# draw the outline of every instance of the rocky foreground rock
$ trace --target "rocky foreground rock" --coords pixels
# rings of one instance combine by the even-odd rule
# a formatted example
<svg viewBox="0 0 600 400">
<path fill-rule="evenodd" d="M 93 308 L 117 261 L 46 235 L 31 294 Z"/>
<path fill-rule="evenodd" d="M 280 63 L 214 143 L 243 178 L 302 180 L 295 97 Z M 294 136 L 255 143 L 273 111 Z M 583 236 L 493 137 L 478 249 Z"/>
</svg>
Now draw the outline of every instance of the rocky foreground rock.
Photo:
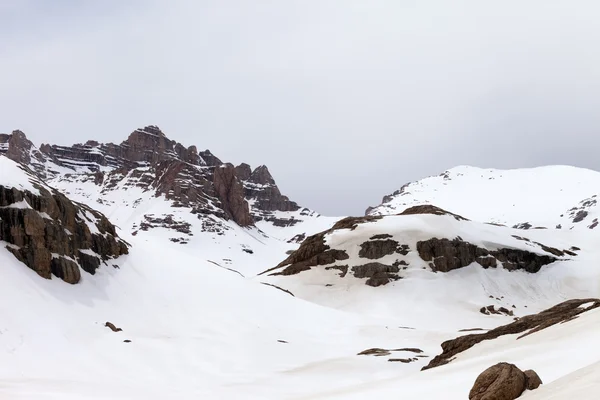
<svg viewBox="0 0 600 400">
<path fill-rule="evenodd" d="M 481 373 L 477 378 L 469 394 L 469 400 L 513 400 L 519 398 L 525 390 L 533 390 L 540 386 L 542 381 L 534 370 L 521 371 L 516 365 L 503 362 L 492 366 Z"/>
<path fill-rule="evenodd" d="M 84 205 L 72 202 L 64 195 L 45 185 L 34 177 L 33 172 L 21 167 L 24 176 L 28 176 L 34 187 L 36 192 L 5 186 L 0 181 L 0 240 L 9 243 L 6 247 L 15 257 L 41 276 L 48 279 L 53 275 L 71 284 L 79 283 L 81 277 L 81 270 L 93 275 L 100 265 L 129 252 L 128 245 L 118 237 L 115 228 L 104 215 Z M 4 163 L 13 161 L 0 160 Z"/>
</svg>

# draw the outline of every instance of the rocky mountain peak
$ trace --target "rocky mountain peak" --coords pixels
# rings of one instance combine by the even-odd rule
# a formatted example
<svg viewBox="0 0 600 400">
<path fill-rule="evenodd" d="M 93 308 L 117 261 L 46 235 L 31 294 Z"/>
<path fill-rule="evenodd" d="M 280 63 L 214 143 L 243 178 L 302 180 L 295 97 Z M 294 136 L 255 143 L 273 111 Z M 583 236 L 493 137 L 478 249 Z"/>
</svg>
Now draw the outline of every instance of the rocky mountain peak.
<svg viewBox="0 0 600 400">
<path fill-rule="evenodd" d="M 208 150 L 199 151 L 196 145 L 187 146 L 170 139 L 158 126 L 149 125 L 135 130 L 121 144 L 107 143 L 91 140 L 69 146 L 42 144 L 39 152 L 21 131 L 0 136 L 0 151 L 13 160 L 36 168 L 37 174 L 45 179 L 72 180 L 85 182 L 91 181 L 100 186 L 100 197 L 115 190 L 125 190 L 133 186 L 153 191 L 159 196 L 163 195 L 177 207 L 188 207 L 201 219 L 206 219 L 206 229 L 212 232 L 226 229 L 217 219 L 231 220 L 244 227 L 250 226 L 259 221 L 268 221 L 279 226 L 294 225 L 301 215 L 315 215 L 311 210 L 305 210 L 297 215 L 284 215 L 279 212 L 295 212 L 300 210 L 299 206 L 282 195 L 267 167 L 263 165 L 253 169 L 245 162 L 235 167 L 231 164 L 225 163 Z M 64 168 L 74 171 L 65 175 Z M 209 216 L 218 217 L 214 221 Z"/>
<path fill-rule="evenodd" d="M 150 125 L 132 132 L 127 139 L 120 144 L 124 152 L 124 156 L 128 161 L 154 163 L 168 159 L 180 159 L 197 165 L 200 164 L 200 160 L 195 151 L 167 138 L 165 134 L 156 126 Z"/>
<path fill-rule="evenodd" d="M 4 154 L 8 157 L 17 161 L 28 164 L 31 160 L 30 152 L 33 146 L 33 144 L 21 130 L 15 130 L 10 134 L 0 134 L 0 154 Z"/>
<path fill-rule="evenodd" d="M 236 174 L 240 180 L 245 181 L 249 180 L 252 174 L 252 170 L 250 165 L 245 163 L 242 163 L 236 167 Z"/>
<path fill-rule="evenodd" d="M 253 183 L 261 185 L 275 185 L 275 182 L 267 167 L 265 165 L 261 165 L 254 170 L 248 180 Z"/>
</svg>

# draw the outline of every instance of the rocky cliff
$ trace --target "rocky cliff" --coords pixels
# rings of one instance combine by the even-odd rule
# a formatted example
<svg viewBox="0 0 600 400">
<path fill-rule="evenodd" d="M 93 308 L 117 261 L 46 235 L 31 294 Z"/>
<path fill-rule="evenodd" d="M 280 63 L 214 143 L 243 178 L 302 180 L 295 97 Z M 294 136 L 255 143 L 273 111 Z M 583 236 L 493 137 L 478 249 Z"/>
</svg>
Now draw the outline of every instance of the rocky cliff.
<svg viewBox="0 0 600 400">
<path fill-rule="evenodd" d="M 4 157 L 0 157 L 0 164 L 3 176 L 10 176 L 10 182 L 0 181 L 0 241 L 6 242 L 6 248 L 18 259 L 43 277 L 50 279 L 52 274 L 69 283 L 77 283 L 81 278 L 81 270 L 93 275 L 100 264 L 106 264 L 112 259 L 128 253 L 128 245 L 118 237 L 115 228 L 104 215 L 86 206 L 72 202 L 64 195 L 49 187 L 39 180 L 31 170 Z"/>
</svg>

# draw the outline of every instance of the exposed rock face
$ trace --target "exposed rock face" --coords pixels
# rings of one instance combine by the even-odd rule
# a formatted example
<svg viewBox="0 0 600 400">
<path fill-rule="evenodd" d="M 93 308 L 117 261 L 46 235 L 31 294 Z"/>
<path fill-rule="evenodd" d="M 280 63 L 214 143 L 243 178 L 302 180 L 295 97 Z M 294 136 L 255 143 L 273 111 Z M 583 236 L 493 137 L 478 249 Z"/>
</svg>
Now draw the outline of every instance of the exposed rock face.
<svg viewBox="0 0 600 400">
<path fill-rule="evenodd" d="M 70 283 L 77 283 L 81 276 L 79 267 L 93 275 L 102 262 L 128 253 L 128 245 L 118 238 L 113 225 L 100 213 L 80 204 L 73 203 L 64 195 L 44 186 L 41 183 L 35 186 L 39 193 L 33 193 L 0 185 L 0 239 L 10 244 L 6 247 L 19 260 L 45 278 L 50 278 L 52 274 Z"/>
<path fill-rule="evenodd" d="M 330 247 L 324 243 L 325 232 L 308 237 L 302 244 L 299 249 L 295 251 L 285 260 L 275 267 L 262 273 L 263 274 L 286 266 L 281 272 L 270 274 L 273 275 L 292 275 L 310 269 L 314 266 L 331 264 L 339 260 L 347 260 L 349 257 L 345 251 L 330 249 Z"/>
<path fill-rule="evenodd" d="M 246 181 L 250 179 L 252 172 L 251 166 L 245 163 L 242 163 L 235 168 L 237 177 L 242 181 Z"/>
<path fill-rule="evenodd" d="M 42 176 L 45 176 L 41 163 L 45 162 L 45 158 L 41 152 L 37 150 L 31 141 L 27 139 L 26 135 L 21 130 L 16 130 L 9 134 L 0 134 L 0 155 L 4 155 L 12 160 L 26 165 L 30 165 L 36 172 Z"/>
<path fill-rule="evenodd" d="M 600 299 L 576 299 L 574 300 L 569 300 L 536 314 L 525 316 L 507 325 L 501 326 L 484 333 L 461 336 L 454 339 L 443 342 L 441 345 L 443 352 L 432 360 L 427 366 L 423 367 L 424 370 L 447 364 L 453 360 L 456 355 L 485 340 L 492 340 L 504 335 L 511 335 L 526 332 L 517 338 L 518 339 L 537 332 L 553 325 L 560 323 L 567 322 L 577 317 L 581 313 L 600 307 Z"/>
<path fill-rule="evenodd" d="M 492 251 L 475 246 L 458 238 L 452 240 L 434 238 L 424 241 L 417 242 L 417 250 L 421 258 L 425 261 L 430 262 L 430 267 L 435 271 L 442 272 L 446 272 L 467 266 L 476 261 L 485 268 L 492 267 L 496 267 L 497 261 L 501 263 L 503 267 L 509 270 L 514 270 L 521 269 L 533 273 L 538 272 L 542 266 L 549 264 L 557 260 L 555 257 L 548 255 L 540 255 L 523 250 L 506 248 Z M 559 254 L 563 254 L 560 250 L 552 249 Z"/>
<path fill-rule="evenodd" d="M 244 197 L 243 187 L 235 175 L 235 168 L 230 164 L 225 164 L 215 169 L 214 178 L 214 186 L 218 197 L 221 201 L 223 210 L 237 223 L 241 226 L 251 226 L 254 222 L 249 211 L 249 207 Z"/>
<path fill-rule="evenodd" d="M 498 363 L 482 372 L 476 380 L 469 394 L 469 400 L 514 400 L 521 396 L 526 387 L 525 378 L 525 374 L 518 367 L 513 364 L 505 363 Z"/>
<path fill-rule="evenodd" d="M 368 278 L 366 282 L 367 285 L 375 287 L 384 285 L 393 280 L 398 280 L 399 276 L 395 273 L 399 272 L 399 266 L 391 266 L 375 262 L 353 267 L 352 268 L 355 278 Z"/>
<path fill-rule="evenodd" d="M 361 244 L 361 248 L 359 252 L 359 257 L 363 258 L 374 259 L 378 259 L 384 257 L 384 256 L 393 254 L 401 251 L 400 243 L 394 240 L 390 239 L 380 239 L 378 240 L 373 240 L 367 241 Z"/>
</svg>

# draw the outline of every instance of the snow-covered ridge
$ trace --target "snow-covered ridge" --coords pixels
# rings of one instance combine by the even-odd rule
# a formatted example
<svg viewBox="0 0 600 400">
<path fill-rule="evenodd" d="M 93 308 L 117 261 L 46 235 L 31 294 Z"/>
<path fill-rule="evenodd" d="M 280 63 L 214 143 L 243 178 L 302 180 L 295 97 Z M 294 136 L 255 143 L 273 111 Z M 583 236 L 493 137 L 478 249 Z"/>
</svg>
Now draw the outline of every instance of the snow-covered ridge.
<svg viewBox="0 0 600 400">
<path fill-rule="evenodd" d="M 44 183 L 31 171 L 24 166 L 13 161 L 4 156 L 0 156 L 0 185 L 9 188 L 14 188 L 20 190 L 28 191 L 39 196 L 39 186 L 47 188 L 49 187 Z"/>
<path fill-rule="evenodd" d="M 592 170 L 567 166 L 548 166 L 535 168 L 504 170 L 460 166 L 446 171 L 444 173 L 407 184 L 392 194 L 384 197 L 381 205 L 367 210 L 367 215 L 386 215 L 398 213 L 411 206 L 422 204 L 433 204 L 477 221 L 501 224 L 525 228 L 582 229 L 594 229 L 597 225 L 597 219 L 600 215 L 595 201 L 600 193 L 600 173 Z"/>
</svg>

